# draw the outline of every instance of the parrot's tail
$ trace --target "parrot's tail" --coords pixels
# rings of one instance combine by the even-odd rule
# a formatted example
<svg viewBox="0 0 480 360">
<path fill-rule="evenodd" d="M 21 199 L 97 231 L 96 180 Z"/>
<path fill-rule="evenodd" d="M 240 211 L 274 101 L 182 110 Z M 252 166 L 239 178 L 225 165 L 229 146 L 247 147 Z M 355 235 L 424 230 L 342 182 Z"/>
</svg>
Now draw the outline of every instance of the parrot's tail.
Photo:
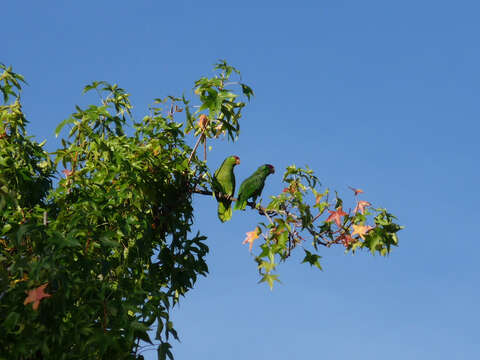
<svg viewBox="0 0 480 360">
<path fill-rule="evenodd" d="M 230 220 L 232 216 L 232 211 L 231 204 L 229 201 L 228 204 L 223 202 L 218 202 L 218 215 L 219 219 L 223 222 L 225 222 Z"/>
<path fill-rule="evenodd" d="M 246 207 L 247 201 L 245 200 L 241 201 L 243 200 L 238 200 L 235 202 L 234 209 L 235 210 L 244 210 Z"/>
</svg>

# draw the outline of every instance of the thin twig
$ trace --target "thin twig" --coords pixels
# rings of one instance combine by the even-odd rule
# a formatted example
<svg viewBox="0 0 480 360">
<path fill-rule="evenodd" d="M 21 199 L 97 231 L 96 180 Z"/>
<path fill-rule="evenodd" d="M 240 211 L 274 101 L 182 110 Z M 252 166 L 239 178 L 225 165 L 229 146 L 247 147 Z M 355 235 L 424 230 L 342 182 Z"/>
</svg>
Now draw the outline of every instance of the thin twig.
<svg viewBox="0 0 480 360">
<path fill-rule="evenodd" d="M 207 150 L 206 145 L 207 141 L 205 135 L 203 140 L 204 148 L 204 160 L 206 163 L 207 159 Z"/>
<path fill-rule="evenodd" d="M 264 211 L 263 212 L 263 213 L 267 218 L 272 225 L 274 224 L 272 220 L 268 214 L 268 212 Z"/>
<path fill-rule="evenodd" d="M 193 150 L 192 151 L 192 152 L 189 157 L 187 164 L 188 165 L 191 161 L 191 160 L 197 149 L 202 139 L 203 133 L 202 131 L 202 136 L 200 136 L 195 145 Z"/>
<path fill-rule="evenodd" d="M 311 222 L 313 223 L 314 222 L 323 214 L 323 210 L 322 212 L 318 212 L 320 213 L 318 214 L 313 218 Z"/>
</svg>

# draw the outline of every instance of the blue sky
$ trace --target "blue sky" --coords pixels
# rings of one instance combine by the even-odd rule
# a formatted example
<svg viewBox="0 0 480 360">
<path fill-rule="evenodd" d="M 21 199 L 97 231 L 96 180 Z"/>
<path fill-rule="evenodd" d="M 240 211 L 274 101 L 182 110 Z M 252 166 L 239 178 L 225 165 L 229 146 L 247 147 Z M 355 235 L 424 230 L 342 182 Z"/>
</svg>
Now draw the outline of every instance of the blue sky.
<svg viewBox="0 0 480 360">
<path fill-rule="evenodd" d="M 221 225 L 216 216 L 216 203 L 205 197 L 195 198 L 197 227 L 208 236 L 210 276 L 201 279 L 173 315 L 182 342 L 173 345 L 176 359 L 316 358 L 333 359 L 475 359 L 480 352 L 478 334 L 480 291 L 478 287 L 478 204 L 480 199 L 478 158 L 479 144 L 480 48 L 478 44 L 480 3 L 473 1 L 261 1 L 92 1 L 6 2 L 1 5 L 3 33 L 0 60 L 25 76 L 29 84 L 23 92 L 24 109 L 31 123 L 28 131 L 53 150 L 58 142 L 53 135 L 54 127 L 88 99 L 81 96 L 82 86 L 94 80 L 114 81 L 131 93 L 137 119 L 144 115 L 153 98 L 173 94 L 192 96 L 192 84 L 199 76 L 212 76 L 212 64 L 222 57 L 242 71 L 244 81 L 252 86 L 256 95 L 243 116 L 241 139 L 235 144 L 219 141 L 209 155 L 210 166 L 215 169 L 226 155 L 237 154 L 243 162 L 235 171 L 240 182 L 262 163 L 274 164 L 278 172 L 268 179 L 263 197 L 281 192 L 281 172 L 288 164 L 307 165 L 314 169 L 324 185 L 352 200 L 347 185 L 365 190 L 363 198 L 396 214 L 406 229 L 400 232 L 400 245 L 387 259 L 367 254 L 345 255 L 341 249 L 322 249 L 324 272 L 301 265 L 299 256 L 279 267 L 282 283 L 271 292 L 259 281 L 255 264 L 242 240 L 261 218 L 253 213 L 235 213 L 231 222 Z"/>
</svg>

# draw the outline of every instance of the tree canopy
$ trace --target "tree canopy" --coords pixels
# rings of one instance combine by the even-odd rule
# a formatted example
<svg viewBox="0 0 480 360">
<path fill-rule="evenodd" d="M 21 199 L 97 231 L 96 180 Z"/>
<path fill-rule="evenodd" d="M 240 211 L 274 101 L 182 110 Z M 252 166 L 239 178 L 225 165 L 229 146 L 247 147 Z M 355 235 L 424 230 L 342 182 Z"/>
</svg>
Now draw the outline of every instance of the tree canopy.
<svg viewBox="0 0 480 360">
<path fill-rule="evenodd" d="M 178 338 L 170 316 L 171 309 L 195 284 L 198 277 L 208 274 L 206 235 L 191 232 L 195 222 L 192 196 L 212 195 L 212 175 L 206 156 L 207 142 L 223 137 L 233 142 L 239 137 L 242 111 L 253 95 L 252 89 L 239 80 L 239 71 L 222 60 L 215 67 L 216 75 L 211 78 L 203 77 L 194 83 L 194 99 L 170 96 L 155 99 L 146 116 L 138 121 L 132 118 L 129 94 L 119 86 L 100 81 L 86 85 L 84 92 L 95 91 L 99 97 L 99 103 L 85 108 L 75 107 L 75 112 L 55 129 L 55 135 L 65 134 L 55 152 L 49 153 L 26 132 L 27 120 L 22 110 L 20 91 L 26 80 L 9 67 L 1 65 L 0 84 L 3 100 L 0 112 L 0 359 L 96 359 L 101 358 L 142 359 L 140 344 L 151 344 L 157 347 L 159 358 L 173 358 L 170 341 Z M 353 189 L 355 209 L 347 212 L 338 194 L 322 187 L 313 170 L 292 165 L 285 169 L 283 192 L 270 198 L 266 204 L 248 202 L 249 209 L 263 215 L 264 221 L 251 227 L 244 242 L 252 248 L 253 241 L 261 241 L 260 252 L 255 257 L 261 280 L 272 288 L 278 277 L 278 264 L 287 260 L 294 251 L 303 251 L 305 263 L 321 268 L 319 249 L 340 246 L 350 253 L 366 248 L 373 254 L 387 255 L 398 243 L 397 232 L 402 228 L 388 211 L 359 198 L 361 190 Z M 155 339 L 150 338 L 151 329 L 155 329 Z"/>
</svg>

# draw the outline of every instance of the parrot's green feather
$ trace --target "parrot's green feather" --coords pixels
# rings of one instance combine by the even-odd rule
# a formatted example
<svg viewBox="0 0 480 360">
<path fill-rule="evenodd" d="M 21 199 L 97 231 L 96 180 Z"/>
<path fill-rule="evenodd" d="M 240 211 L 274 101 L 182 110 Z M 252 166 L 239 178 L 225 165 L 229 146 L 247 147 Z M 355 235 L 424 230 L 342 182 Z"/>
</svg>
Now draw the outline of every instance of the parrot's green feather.
<svg viewBox="0 0 480 360">
<path fill-rule="evenodd" d="M 236 202 L 234 208 L 236 210 L 244 210 L 246 206 L 248 199 L 253 198 L 254 203 L 259 195 L 260 196 L 265 184 L 266 177 L 274 172 L 273 166 L 267 164 L 261 166 L 249 177 L 243 181 L 240 187 Z"/>
<path fill-rule="evenodd" d="M 231 201 L 229 202 L 218 202 L 218 215 L 219 219 L 223 222 L 225 222 L 231 219 L 232 215 Z M 227 203 L 227 205 L 224 204 Z"/>
<path fill-rule="evenodd" d="M 230 220 L 232 216 L 231 201 L 220 197 L 219 198 L 218 193 L 233 197 L 235 189 L 235 178 L 233 170 L 234 166 L 238 164 L 239 160 L 237 156 L 231 156 L 226 158 L 220 167 L 216 171 L 214 175 L 212 184 L 214 192 L 218 202 L 218 215 L 219 219 L 223 222 Z"/>
</svg>

